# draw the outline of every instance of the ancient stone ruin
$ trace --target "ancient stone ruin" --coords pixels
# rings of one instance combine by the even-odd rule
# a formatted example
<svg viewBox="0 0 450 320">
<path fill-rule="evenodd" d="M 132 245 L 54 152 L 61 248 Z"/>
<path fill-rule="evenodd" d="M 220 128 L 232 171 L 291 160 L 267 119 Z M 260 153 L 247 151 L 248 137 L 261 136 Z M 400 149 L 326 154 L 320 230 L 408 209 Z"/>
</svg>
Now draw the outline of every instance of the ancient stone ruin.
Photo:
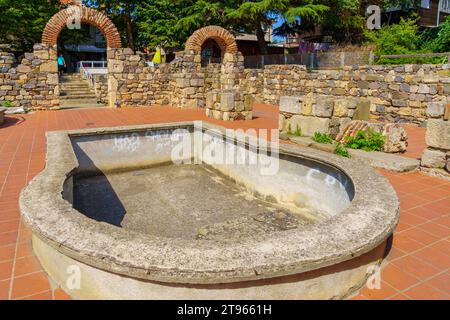
<svg viewBox="0 0 450 320">
<path fill-rule="evenodd" d="M 422 166 L 424 170 L 437 175 L 444 176 L 450 179 L 450 123 L 449 119 L 450 111 L 450 105 L 443 102 L 429 104 L 427 111 L 428 115 L 430 118 L 427 123 L 426 140 L 428 147 L 424 152 L 422 156 Z"/>
</svg>

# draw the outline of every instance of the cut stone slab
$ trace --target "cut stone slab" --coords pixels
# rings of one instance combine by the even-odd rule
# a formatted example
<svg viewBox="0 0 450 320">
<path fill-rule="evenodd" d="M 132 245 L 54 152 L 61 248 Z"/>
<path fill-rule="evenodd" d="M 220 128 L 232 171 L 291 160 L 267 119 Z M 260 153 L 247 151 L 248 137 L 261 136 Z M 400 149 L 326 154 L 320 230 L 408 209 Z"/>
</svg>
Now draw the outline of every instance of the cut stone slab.
<svg viewBox="0 0 450 320">
<path fill-rule="evenodd" d="M 447 104 L 445 101 L 442 101 L 438 102 L 431 102 L 428 104 L 427 111 L 427 115 L 432 118 L 439 118 L 443 116 Z"/>
<path fill-rule="evenodd" d="M 280 112 L 283 112 L 295 114 L 300 114 L 301 110 L 300 109 L 300 103 L 301 99 L 300 97 L 290 96 L 281 96 L 280 99 Z"/>
<path fill-rule="evenodd" d="M 407 158 L 401 156 L 379 152 L 367 152 L 362 150 L 358 150 L 348 149 L 348 150 L 352 157 L 352 159 L 362 162 L 373 167 L 384 169 L 389 171 L 402 172 L 408 172 L 413 171 L 419 169 L 420 165 L 420 161 L 415 159 Z"/>
<path fill-rule="evenodd" d="M 356 109 L 356 110 L 353 116 L 353 120 L 361 120 L 368 121 L 370 117 L 370 112 L 371 102 L 367 99 L 360 99 L 357 104 Z"/>
<path fill-rule="evenodd" d="M 422 156 L 422 165 L 423 167 L 432 168 L 438 168 L 443 169 L 446 165 L 446 153 L 438 150 L 432 150 L 429 149 L 425 150 Z"/>
<path fill-rule="evenodd" d="M 446 121 L 433 119 L 429 119 L 428 122 L 426 134 L 426 141 L 427 145 L 436 148 L 441 149 L 450 150 L 450 121 Z"/>
<path fill-rule="evenodd" d="M 315 132 L 328 133 L 330 125 L 330 119 L 304 116 L 294 115 L 289 121 L 292 131 L 295 132 L 298 126 L 300 128 L 303 135 L 308 136 L 313 136 Z"/>
</svg>

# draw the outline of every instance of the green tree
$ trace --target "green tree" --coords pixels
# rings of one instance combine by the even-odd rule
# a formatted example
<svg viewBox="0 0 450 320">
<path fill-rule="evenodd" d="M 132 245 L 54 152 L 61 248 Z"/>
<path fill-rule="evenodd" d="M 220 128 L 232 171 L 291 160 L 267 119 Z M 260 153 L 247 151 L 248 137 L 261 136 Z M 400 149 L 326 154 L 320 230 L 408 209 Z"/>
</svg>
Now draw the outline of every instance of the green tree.
<svg viewBox="0 0 450 320">
<path fill-rule="evenodd" d="M 284 25 L 276 31 L 279 34 L 288 33 L 298 25 L 300 21 L 308 22 L 320 20 L 322 15 L 328 10 L 328 7 L 313 0 L 263 0 L 259 1 L 235 1 L 234 5 L 227 8 L 226 12 L 228 17 L 234 24 L 248 32 L 256 34 L 261 53 L 267 55 L 267 47 L 265 37 L 264 26 L 271 26 L 275 16 L 284 16 L 286 21 Z"/>
<path fill-rule="evenodd" d="M 139 32 L 139 38 L 140 43 L 151 48 L 159 46 L 166 48 L 173 48 L 183 46 L 188 37 L 197 29 L 210 24 L 225 26 L 224 11 L 224 5 L 219 1 L 189 0 L 143 0 L 136 15 L 137 25 Z"/>
<path fill-rule="evenodd" d="M 32 51 L 33 44 L 41 42 L 41 38 L 44 27 L 48 21 L 59 9 L 59 0 L 0 0 L 0 24 L 1 28 L 0 35 L 0 43 L 4 43 L 13 44 L 16 50 L 23 52 Z"/>
<path fill-rule="evenodd" d="M 85 5 L 95 8 L 104 12 L 112 19 L 121 32 L 124 43 L 134 50 L 136 49 L 136 44 L 135 39 L 138 32 L 136 28 L 136 17 L 142 1 L 136 0 L 84 0 Z"/>
<path fill-rule="evenodd" d="M 377 56 L 383 55 L 406 54 L 416 53 L 426 51 L 421 48 L 421 37 L 418 32 L 419 28 L 416 18 L 406 19 L 401 18 L 401 21 L 397 24 L 383 26 L 380 30 L 369 31 L 365 34 L 368 40 L 376 45 L 376 50 L 375 52 Z M 405 63 L 409 61 L 390 59 L 388 60 L 379 60 L 378 63 Z"/>
<path fill-rule="evenodd" d="M 448 16 L 445 21 L 446 22 L 442 23 L 438 29 L 437 35 L 432 39 L 431 38 L 429 42 L 425 42 L 427 48 L 434 52 L 449 52 L 450 50 L 450 16 Z"/>
</svg>

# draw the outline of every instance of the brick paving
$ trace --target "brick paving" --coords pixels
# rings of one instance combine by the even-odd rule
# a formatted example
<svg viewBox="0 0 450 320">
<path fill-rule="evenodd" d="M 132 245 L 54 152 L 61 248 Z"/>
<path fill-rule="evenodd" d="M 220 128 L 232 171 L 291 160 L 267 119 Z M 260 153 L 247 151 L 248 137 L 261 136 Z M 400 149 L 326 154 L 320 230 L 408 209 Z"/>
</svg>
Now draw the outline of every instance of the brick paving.
<svg viewBox="0 0 450 320">
<path fill-rule="evenodd" d="M 54 111 L 43 111 L 28 115 L 8 117 L 6 123 L 0 127 L 0 300 L 11 299 L 71 299 L 60 289 L 53 286 L 32 252 L 29 229 L 21 222 L 18 204 L 19 193 L 26 184 L 43 169 L 45 162 L 45 135 L 46 131 L 183 121 L 196 120 L 206 120 L 232 128 L 277 128 L 277 108 L 264 105 L 256 105 L 255 120 L 231 123 L 206 119 L 201 110 L 183 110 L 160 106 L 148 108 L 118 109 L 81 109 Z M 391 181 L 401 200 L 401 220 L 393 238 L 392 248 L 384 264 L 382 272 L 382 290 L 372 290 L 364 289 L 355 299 L 450 299 L 450 182 L 430 177 L 420 173 L 401 174 L 379 171 Z M 423 129 L 411 127 L 407 132 L 412 132 L 410 148 L 406 156 L 417 157 L 425 147 L 423 136 Z"/>
</svg>

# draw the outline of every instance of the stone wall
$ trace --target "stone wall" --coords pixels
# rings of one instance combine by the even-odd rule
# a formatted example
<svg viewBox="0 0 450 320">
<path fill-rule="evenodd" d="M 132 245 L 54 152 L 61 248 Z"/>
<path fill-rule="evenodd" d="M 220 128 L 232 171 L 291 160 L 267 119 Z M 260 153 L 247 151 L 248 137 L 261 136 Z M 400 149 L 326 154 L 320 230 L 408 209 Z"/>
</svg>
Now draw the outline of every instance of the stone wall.
<svg viewBox="0 0 450 320">
<path fill-rule="evenodd" d="M 426 140 L 428 147 L 424 152 L 421 164 L 424 171 L 428 171 L 441 176 L 445 176 L 450 179 L 450 123 L 449 119 L 450 113 L 450 105 L 443 103 L 431 103 L 427 109 L 427 113 L 430 118 L 427 123 Z"/>
<path fill-rule="evenodd" d="M 170 75 L 176 70 L 176 64 L 171 64 L 152 67 L 147 65 L 141 54 L 136 54 L 130 49 L 108 49 L 108 72 L 109 74 L 108 83 L 110 106 L 114 107 L 139 106 L 148 106 L 156 104 L 169 104 L 169 99 L 172 89 Z"/>
<path fill-rule="evenodd" d="M 366 109 L 368 114 L 370 106 L 368 99 L 361 98 L 345 97 L 336 98 L 331 96 L 310 93 L 304 96 L 282 96 L 280 99 L 280 110 L 279 127 L 280 131 L 295 134 L 299 134 L 307 136 L 312 136 L 317 132 L 330 134 L 334 138 L 337 136 L 341 129 L 347 125 L 353 119 L 363 119 L 357 116 L 357 113 L 363 113 L 362 110 Z"/>
<path fill-rule="evenodd" d="M 172 63 L 153 67 L 147 65 L 142 55 L 136 54 L 129 48 L 108 49 L 109 73 L 107 83 L 103 79 L 97 90 L 100 99 L 103 103 L 106 99 L 111 107 L 130 106 L 150 106 L 156 104 L 168 104 L 181 108 L 204 108 L 206 104 L 206 93 L 215 90 L 233 90 L 251 95 L 258 101 L 278 105 L 281 96 L 316 97 L 331 97 L 337 100 L 367 98 L 370 102 L 371 113 L 388 121 L 412 121 L 418 123 L 428 119 L 427 109 L 437 104 L 446 104 L 450 95 L 450 65 L 357 66 L 336 70 L 309 71 L 302 65 L 279 65 L 267 66 L 262 70 L 244 69 L 242 55 L 237 52 L 225 52 L 222 64 L 211 64 L 203 69 L 200 56 L 194 49 L 188 49 Z M 10 100 L 15 106 L 36 109 L 46 109 L 59 107 L 59 91 L 56 61 L 56 47 L 41 44 L 35 46 L 34 53 L 27 54 L 20 65 L 13 68 L 13 56 L 6 52 L 0 52 L 0 101 Z M 233 46 L 231 42 L 223 47 L 231 50 Z M 352 117 L 350 108 L 346 117 Z M 108 89 L 108 99 L 104 92 Z"/>
<path fill-rule="evenodd" d="M 311 93 L 321 95 L 331 96 L 336 98 L 355 97 L 364 97 L 370 100 L 372 114 L 382 117 L 389 121 L 398 121 L 402 119 L 407 121 L 422 122 L 428 118 L 426 110 L 430 104 L 438 102 L 445 103 L 450 95 L 450 65 L 413 65 L 391 66 L 372 66 L 346 67 L 342 70 L 329 70 L 307 71 L 305 67 L 296 65 L 280 66 L 281 65 L 266 66 L 264 70 L 245 70 L 242 82 L 244 90 L 256 92 L 259 100 L 263 102 L 278 105 L 281 96 L 303 96 Z M 257 78 L 263 81 L 256 81 L 248 80 Z"/>
<path fill-rule="evenodd" d="M 97 97 L 97 101 L 103 104 L 107 104 L 109 103 L 108 94 L 108 76 L 106 75 L 94 75 L 91 83 L 90 84 L 94 91 Z"/>
<path fill-rule="evenodd" d="M 38 44 L 34 46 L 34 53 L 26 53 L 20 64 L 13 68 L 15 62 L 14 56 L 4 51 L 0 52 L 0 103 L 7 101 L 11 102 L 13 106 L 20 106 L 26 109 L 50 109 L 59 106 L 59 81 L 56 61 L 57 55 L 56 46 Z"/>
</svg>

